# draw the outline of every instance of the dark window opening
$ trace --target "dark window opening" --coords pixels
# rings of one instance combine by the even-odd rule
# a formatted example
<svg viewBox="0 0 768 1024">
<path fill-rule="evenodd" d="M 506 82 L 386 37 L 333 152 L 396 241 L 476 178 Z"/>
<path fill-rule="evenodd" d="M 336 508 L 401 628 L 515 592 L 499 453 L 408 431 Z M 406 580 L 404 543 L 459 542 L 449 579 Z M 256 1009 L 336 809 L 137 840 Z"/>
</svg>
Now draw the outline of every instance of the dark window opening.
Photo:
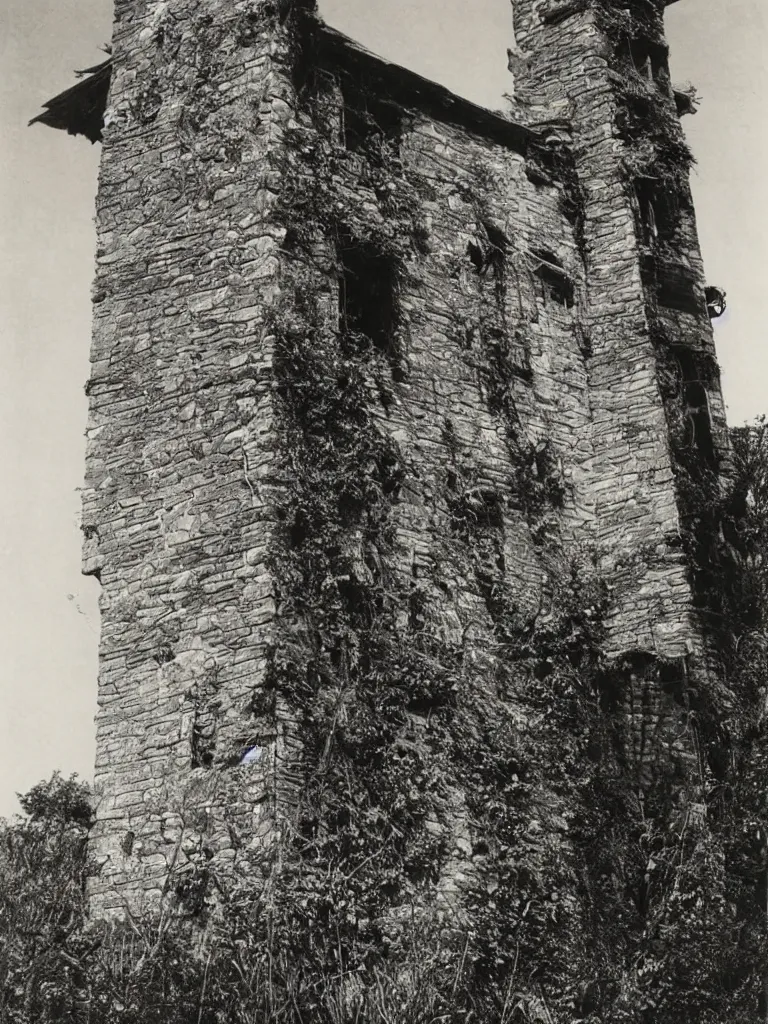
<svg viewBox="0 0 768 1024">
<path fill-rule="evenodd" d="M 340 267 L 339 286 L 339 310 L 341 327 L 350 340 L 354 340 L 358 347 L 366 348 L 366 342 L 393 358 L 396 354 L 394 334 L 396 323 L 396 276 L 391 260 L 382 254 L 371 243 L 354 241 L 348 238 L 342 241 L 338 251 Z"/>
<path fill-rule="evenodd" d="M 543 250 L 533 250 L 532 254 L 536 261 L 534 272 L 539 284 L 538 293 L 545 306 L 552 304 L 570 308 L 574 305 L 574 283 L 564 269 L 561 261 L 551 251 Z"/>
<path fill-rule="evenodd" d="M 669 696 L 680 706 L 687 710 L 687 668 L 684 660 L 672 661 L 660 660 L 658 664 L 658 676 L 662 691 Z"/>
<path fill-rule="evenodd" d="M 402 132 L 402 110 L 395 104 L 378 99 L 370 95 L 346 82 L 342 82 L 341 88 L 344 101 L 343 114 L 343 135 L 345 148 L 350 152 L 357 153 L 363 152 L 372 157 L 380 157 L 383 142 L 388 141 L 397 145 Z"/>
<path fill-rule="evenodd" d="M 641 239 L 647 244 L 651 244 L 658 239 L 669 239 L 673 237 L 679 221 L 679 204 L 673 194 L 661 188 L 659 182 L 652 178 L 637 178 L 634 185 Z"/>
<path fill-rule="evenodd" d="M 195 732 L 193 733 L 192 752 L 192 768 L 203 767 L 208 768 L 212 766 L 215 752 L 215 738 L 212 730 L 209 734 L 207 729 L 195 727 Z"/>
<path fill-rule="evenodd" d="M 468 246 L 467 253 L 478 274 L 485 275 L 490 269 L 498 279 L 504 272 L 509 242 L 504 232 L 490 221 L 482 221 L 478 226 L 478 233 Z"/>
<path fill-rule="evenodd" d="M 312 59 L 312 47 L 306 37 L 301 41 L 305 44 L 291 47 L 291 61 L 289 70 L 292 84 L 298 96 L 303 94 L 314 95 L 318 92 L 321 84 L 321 72 L 317 69 L 316 61 Z"/>
<path fill-rule="evenodd" d="M 690 268 L 677 263 L 660 263 L 657 268 L 658 294 L 658 302 L 660 306 L 681 312 L 696 315 L 701 314 L 703 305 L 696 286 L 696 276 Z"/>
<path fill-rule="evenodd" d="M 694 381 L 686 385 L 685 394 L 686 415 L 689 423 L 690 446 L 695 446 L 709 462 L 716 462 L 715 449 L 712 434 L 708 399 L 706 391 L 702 384 Z"/>
<path fill-rule="evenodd" d="M 622 48 L 620 55 L 634 70 L 642 78 L 668 92 L 670 81 L 668 69 L 668 56 L 666 47 L 652 42 L 644 37 L 627 39 Z"/>
<path fill-rule="evenodd" d="M 193 768 L 209 768 L 213 766 L 217 745 L 218 722 L 221 709 L 220 702 L 217 697 L 217 682 L 214 674 L 199 683 L 197 691 L 194 696 L 194 715 L 191 738 L 191 763 Z"/>
<path fill-rule="evenodd" d="M 679 367 L 681 384 L 681 393 L 686 429 L 684 446 L 689 449 L 696 448 L 709 463 L 713 464 L 717 462 L 716 449 L 713 436 L 708 395 L 705 382 L 702 377 L 696 353 L 689 349 L 680 347 L 675 349 L 675 356 Z"/>
<path fill-rule="evenodd" d="M 289 227 L 286 231 L 281 246 L 281 250 L 286 253 L 294 253 L 300 241 L 300 232 L 294 227 Z"/>
</svg>

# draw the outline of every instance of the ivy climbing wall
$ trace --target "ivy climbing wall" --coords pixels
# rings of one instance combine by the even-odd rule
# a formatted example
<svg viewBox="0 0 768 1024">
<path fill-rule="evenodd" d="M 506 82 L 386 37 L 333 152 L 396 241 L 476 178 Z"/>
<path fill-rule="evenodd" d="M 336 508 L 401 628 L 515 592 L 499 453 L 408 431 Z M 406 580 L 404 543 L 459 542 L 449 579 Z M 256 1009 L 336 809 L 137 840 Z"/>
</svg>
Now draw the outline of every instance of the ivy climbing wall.
<svg viewBox="0 0 768 1024">
<path fill-rule="evenodd" d="M 539 622 L 552 622 L 555 576 L 574 557 L 590 572 L 591 514 L 583 486 L 591 453 L 585 353 L 577 319 L 583 276 L 572 224 L 564 212 L 561 186 L 533 182 L 524 139 L 502 146 L 481 129 L 470 133 L 446 118 L 412 107 L 423 83 L 406 77 L 407 92 L 399 104 L 382 105 L 375 90 L 361 97 L 361 82 L 370 80 L 368 58 L 351 52 L 345 69 L 322 64 L 289 142 L 281 218 L 290 235 L 285 271 L 287 310 L 279 317 L 282 392 L 287 451 L 299 451 L 276 572 L 292 632 L 275 684 L 285 704 L 300 711 L 310 773 L 326 766 L 331 742 L 349 746 L 364 777 L 383 756 L 374 790 L 395 770 L 379 747 L 395 738 L 428 755 L 436 725 L 456 702 L 498 702 L 497 688 Z M 430 758 L 430 772 L 443 773 L 440 798 L 423 809 L 418 827 L 427 829 L 439 898 L 452 901 L 462 880 L 470 875 L 476 813 L 466 806 L 466 782 L 439 757 Z M 510 683 L 506 698 L 507 717 L 524 719 Z M 380 733 L 362 745 L 360 717 Z M 391 705 L 380 708 L 382 677 L 393 692 Z M 316 436 L 318 416 L 325 425 L 322 443 Z M 314 689 L 295 684 L 314 677 Z M 396 778 L 407 764 L 396 760 Z"/>
<path fill-rule="evenodd" d="M 311 873 L 353 854 L 361 920 L 391 920 L 407 905 L 485 921 L 501 947 L 521 950 L 505 907 L 526 913 L 544 878 L 559 888 L 584 851 L 573 781 L 587 762 L 579 743 L 605 750 L 599 770 L 616 774 L 615 756 L 642 791 L 660 760 L 696 776 L 696 740 L 687 699 L 691 673 L 707 681 L 707 582 L 696 575 L 694 497 L 711 485 L 727 452 L 700 261 L 683 177 L 680 208 L 666 215 L 653 185 L 665 164 L 637 168 L 621 78 L 624 38 L 594 4 L 515 4 L 515 103 L 511 118 L 484 110 L 362 51 L 291 4 L 118 1 L 98 205 L 99 241 L 84 513 L 85 567 L 103 586 L 92 906 L 101 915 L 160 901 L 171 886 L 182 910 L 196 915 L 233 874 L 267 872 L 273 855 L 303 863 L 312 899 L 337 900 Z M 548 948 L 555 963 L 577 956 L 581 924 L 572 898 L 562 915 L 544 914 L 532 924 L 520 962 Z M 522 883 L 506 855 L 522 841 L 539 867 Z M 652 73 L 660 44 L 655 22 L 643 56 Z M 490 910 L 477 892 L 501 893 Z M 658 101 L 672 118 L 673 93 Z"/>
<path fill-rule="evenodd" d="M 719 671 L 711 646 L 712 616 L 699 576 L 713 528 L 707 509 L 719 501 L 729 461 L 728 441 L 688 177 L 692 158 L 681 131 L 676 93 L 670 77 L 661 3 L 559 2 L 541 3 L 517 0 L 514 4 L 516 100 L 535 117 L 545 106 L 567 113 L 573 129 L 573 151 L 584 200 L 584 247 L 587 287 L 584 327 L 593 342 L 589 368 L 594 458 L 591 478 L 598 546 L 613 599 L 607 620 L 609 652 L 635 661 L 639 653 L 659 659 L 659 673 L 635 691 L 643 674 L 631 673 L 627 710 L 636 738 L 656 729 L 684 736 L 692 763 L 697 740 L 685 726 L 686 701 L 663 696 L 664 661 L 678 664 L 671 674 L 687 681 L 689 668 L 714 681 Z M 663 743 L 645 758 L 664 760 L 669 754 Z"/>
<path fill-rule="evenodd" d="M 657 385 L 655 355 L 646 320 L 646 306 L 631 197 L 620 140 L 616 136 L 616 103 L 609 63 L 611 44 L 601 27 L 594 5 L 515 3 L 516 40 L 526 55 L 525 70 L 516 77 L 518 102 L 528 99 L 565 107 L 572 120 L 577 168 L 584 192 L 585 236 L 588 287 L 583 323 L 591 338 L 590 382 L 595 453 L 591 479 L 599 543 L 605 552 L 605 567 L 616 587 L 611 641 L 617 654 L 634 648 L 683 657 L 688 651 L 696 632 L 689 620 L 690 591 L 685 568 L 673 546 L 680 527 L 663 409 Z"/>
</svg>

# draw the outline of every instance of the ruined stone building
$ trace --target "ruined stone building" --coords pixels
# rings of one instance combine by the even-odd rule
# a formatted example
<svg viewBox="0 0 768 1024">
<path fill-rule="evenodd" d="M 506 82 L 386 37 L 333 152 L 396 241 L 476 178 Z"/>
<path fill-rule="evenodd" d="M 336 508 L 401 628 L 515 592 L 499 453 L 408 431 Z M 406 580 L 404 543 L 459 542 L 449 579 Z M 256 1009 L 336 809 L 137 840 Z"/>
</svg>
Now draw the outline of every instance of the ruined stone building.
<svg viewBox="0 0 768 1024">
<path fill-rule="evenodd" d="M 170 873 L 198 865 L 223 878 L 241 858 L 257 856 L 302 810 L 305 792 L 338 756 L 379 765 L 382 778 L 412 777 L 431 801 L 423 835 L 435 838 L 433 891 L 461 900 L 462 885 L 491 857 L 462 751 L 502 734 L 512 750 L 527 730 L 547 727 L 530 710 L 530 686 L 545 683 L 553 663 L 584 670 L 582 640 L 624 726 L 615 754 L 641 793 L 652 788 L 658 765 L 677 771 L 679 802 L 690 810 L 708 771 L 690 692 L 721 694 L 699 505 L 728 477 L 729 450 L 710 320 L 723 310 L 723 293 L 706 286 L 688 181 L 690 158 L 678 121 L 694 104 L 670 79 L 661 0 L 513 0 L 509 44 L 510 109 L 493 113 L 366 51 L 322 22 L 306 0 L 116 0 L 112 53 L 37 119 L 102 143 L 83 531 L 85 571 L 102 586 L 97 732 L 94 909 L 109 914 L 160 899 Z M 555 787 L 539 816 L 553 843 L 569 843 Z M 436 722 L 454 745 L 431 741 Z"/>
</svg>

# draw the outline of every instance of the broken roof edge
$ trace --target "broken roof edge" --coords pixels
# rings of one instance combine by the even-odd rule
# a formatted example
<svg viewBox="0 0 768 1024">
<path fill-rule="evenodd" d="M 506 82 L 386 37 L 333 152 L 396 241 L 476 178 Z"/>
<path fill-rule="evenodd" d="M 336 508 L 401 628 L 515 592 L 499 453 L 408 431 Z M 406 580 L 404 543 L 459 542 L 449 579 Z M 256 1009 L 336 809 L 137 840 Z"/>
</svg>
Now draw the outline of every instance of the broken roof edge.
<svg viewBox="0 0 768 1024">
<path fill-rule="evenodd" d="M 380 98 L 410 110 L 422 112 L 436 120 L 453 124 L 475 134 L 489 138 L 525 155 L 531 142 L 540 141 L 540 132 L 510 119 L 502 113 L 491 110 L 453 92 L 449 88 L 371 52 L 351 38 L 332 28 L 318 17 L 310 15 L 316 33 L 318 66 L 327 71 L 341 71 L 359 75 L 364 72 L 367 83 L 384 86 Z"/>
<path fill-rule="evenodd" d="M 110 85 L 112 68 L 112 57 L 110 56 L 100 64 L 82 71 L 74 72 L 79 76 L 88 76 L 43 104 L 43 111 L 28 122 L 28 126 L 38 123 L 61 130 L 65 130 L 71 135 L 84 135 L 93 143 L 100 141 Z"/>
<path fill-rule="evenodd" d="M 541 141 L 540 127 L 528 127 L 507 117 L 504 113 L 493 111 L 453 92 L 446 87 L 371 52 L 351 38 L 327 25 L 318 15 L 308 11 L 303 14 L 311 27 L 316 42 L 315 63 L 326 70 L 365 74 L 367 79 L 380 88 L 381 98 L 412 110 L 418 110 L 438 120 L 456 125 L 472 133 L 492 140 L 525 155 L 531 142 Z M 45 109 L 30 121 L 29 126 L 38 123 L 76 135 L 84 135 L 92 142 L 101 141 L 104 116 L 108 98 L 113 62 L 111 55 L 102 63 L 77 74 L 89 76 L 41 105 Z"/>
</svg>

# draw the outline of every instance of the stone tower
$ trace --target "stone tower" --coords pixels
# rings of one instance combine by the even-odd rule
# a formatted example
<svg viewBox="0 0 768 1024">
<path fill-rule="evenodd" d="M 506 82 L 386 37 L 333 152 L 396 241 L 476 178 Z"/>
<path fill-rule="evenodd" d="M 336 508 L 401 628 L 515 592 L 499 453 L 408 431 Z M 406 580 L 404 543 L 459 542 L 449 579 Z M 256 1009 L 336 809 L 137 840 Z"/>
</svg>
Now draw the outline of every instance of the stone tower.
<svg viewBox="0 0 768 1024">
<path fill-rule="evenodd" d="M 98 243 L 84 514 L 84 572 L 100 578 L 102 623 L 97 731 L 94 909 L 106 915 L 161 899 L 169 874 L 201 859 L 219 873 L 265 849 L 298 812 L 305 788 L 356 730 L 359 701 L 390 730 L 375 694 L 406 686 L 381 764 L 404 744 L 428 749 L 431 724 L 447 708 L 501 706 L 509 729 L 527 729 L 518 665 L 533 657 L 545 679 L 568 586 L 586 598 L 579 623 L 601 618 L 599 657 L 627 722 L 623 755 L 642 789 L 660 762 L 679 765 L 694 804 L 702 770 L 694 718 L 681 693 L 714 685 L 702 524 L 694 515 L 695 495 L 716 493 L 728 463 L 727 437 L 710 324 L 721 296 L 705 286 L 678 118 L 691 104 L 670 82 L 660 0 L 514 0 L 510 57 L 515 99 L 509 114 L 492 113 L 362 50 L 317 20 L 310 3 L 251 0 L 116 0 L 113 56 L 94 76 L 49 105 L 45 123 L 84 133 L 98 107 L 103 150 L 97 205 Z M 477 817 L 459 771 L 429 823 L 444 845 L 437 889 L 454 897 L 469 874 Z"/>
</svg>

